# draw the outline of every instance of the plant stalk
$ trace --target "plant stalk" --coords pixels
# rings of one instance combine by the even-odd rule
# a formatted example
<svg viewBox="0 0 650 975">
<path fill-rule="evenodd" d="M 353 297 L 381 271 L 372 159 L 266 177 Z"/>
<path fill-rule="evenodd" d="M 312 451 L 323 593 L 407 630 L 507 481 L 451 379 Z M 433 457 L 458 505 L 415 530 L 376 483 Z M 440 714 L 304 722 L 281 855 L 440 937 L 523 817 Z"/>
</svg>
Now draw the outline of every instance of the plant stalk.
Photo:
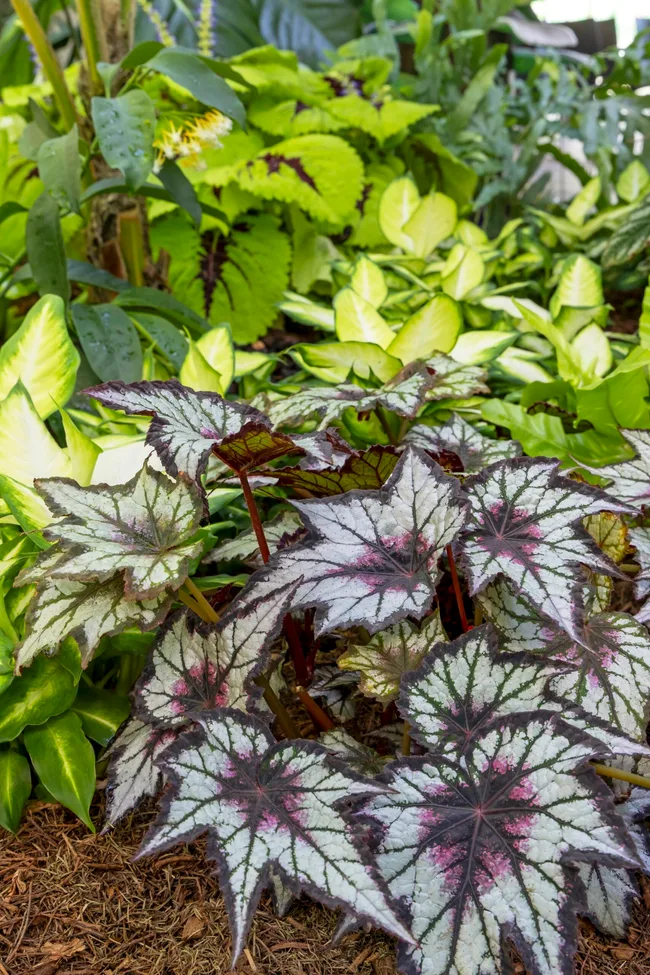
<svg viewBox="0 0 650 975">
<path fill-rule="evenodd" d="M 398 442 L 384 411 L 383 407 L 377 406 L 375 413 L 379 420 L 381 426 L 388 438 L 391 445 L 396 446 Z"/>
<path fill-rule="evenodd" d="M 405 720 L 403 724 L 402 741 L 402 754 L 405 756 L 409 756 L 411 753 L 411 746 L 410 727 L 409 722 Z"/>
<path fill-rule="evenodd" d="M 600 775 L 624 781 L 650 790 L 650 778 L 627 772 L 598 763 L 592 762 L 591 764 L 595 771 Z"/>
<path fill-rule="evenodd" d="M 68 131 L 78 121 L 77 114 L 72 96 L 69 90 L 61 67 L 57 59 L 53 48 L 29 0 L 11 0 L 14 9 L 28 39 L 31 43 L 39 59 L 46 77 L 52 86 L 54 95 L 61 117 Z"/>
<path fill-rule="evenodd" d="M 277 718 L 281 729 L 287 739 L 292 739 L 299 738 L 300 735 L 289 713 L 273 690 L 268 679 L 265 675 L 260 675 L 254 680 L 258 685 L 263 688 L 265 700 L 271 710 Z"/>
<path fill-rule="evenodd" d="M 216 624 L 219 620 L 219 616 L 207 599 L 195 584 L 192 579 L 188 577 L 185 582 L 185 586 L 189 592 L 192 598 L 200 608 L 201 612 L 199 614 L 205 621 Z M 182 590 L 179 592 L 179 596 Z"/>
<path fill-rule="evenodd" d="M 79 19 L 79 26 L 90 79 L 93 93 L 102 92 L 103 84 L 97 66 L 98 62 L 107 60 L 107 56 L 103 39 L 103 27 L 98 7 L 94 0 L 76 0 L 76 6 Z"/>
<path fill-rule="evenodd" d="M 468 622 L 467 618 L 461 589 L 451 545 L 447 545 L 446 549 L 452 581 L 460 617 L 463 632 L 468 632 L 471 628 Z"/>
<path fill-rule="evenodd" d="M 309 694 L 305 688 L 297 684 L 296 692 L 301 702 L 309 714 L 318 731 L 328 731 L 335 728 L 335 724 L 332 720 Z"/>
</svg>

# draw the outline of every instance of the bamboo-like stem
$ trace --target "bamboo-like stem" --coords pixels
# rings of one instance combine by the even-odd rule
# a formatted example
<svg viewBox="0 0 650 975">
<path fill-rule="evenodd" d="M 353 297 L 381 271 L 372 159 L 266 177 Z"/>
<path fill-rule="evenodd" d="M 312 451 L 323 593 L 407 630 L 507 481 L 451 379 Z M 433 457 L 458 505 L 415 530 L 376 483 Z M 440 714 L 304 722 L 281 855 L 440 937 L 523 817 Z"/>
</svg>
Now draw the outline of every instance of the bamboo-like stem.
<svg viewBox="0 0 650 975">
<path fill-rule="evenodd" d="M 296 692 L 301 702 L 309 714 L 318 731 L 328 731 L 335 728 L 335 724 L 332 720 L 309 694 L 305 688 L 300 685 L 296 685 Z"/>
<path fill-rule="evenodd" d="M 13 8 L 17 15 L 28 39 L 34 48 L 42 66 L 45 76 L 52 86 L 54 95 L 59 111 L 68 131 L 78 120 L 73 98 L 68 88 L 64 75 L 53 48 L 29 0 L 11 0 Z"/>
<path fill-rule="evenodd" d="M 103 27 L 97 4 L 92 0 L 76 0 L 76 6 L 79 19 L 79 26 L 87 65 L 92 88 L 94 93 L 102 91 L 103 85 L 97 66 L 99 61 L 105 61 L 107 56 L 103 39 Z"/>
<path fill-rule="evenodd" d="M 409 722 L 405 720 L 403 724 L 402 741 L 402 754 L 405 756 L 409 756 L 411 753 L 411 746 L 410 727 Z"/>
<path fill-rule="evenodd" d="M 451 575 L 462 627 L 464 632 L 468 632 L 471 628 L 468 622 L 465 610 L 463 598 L 451 545 L 447 545 L 446 549 Z"/>
<path fill-rule="evenodd" d="M 254 680 L 264 691 L 264 698 L 269 707 L 276 717 L 283 733 L 287 739 L 292 739 L 299 738 L 300 734 L 293 721 L 289 713 L 273 690 L 268 679 L 265 675 L 260 675 Z"/>
<path fill-rule="evenodd" d="M 592 762 L 592 766 L 599 775 L 621 780 L 650 790 L 650 778 L 627 772 L 598 763 Z"/>
<path fill-rule="evenodd" d="M 194 600 L 201 609 L 201 614 L 206 621 L 213 623 L 219 622 L 219 616 L 207 599 L 195 584 L 192 579 L 188 577 L 184 584 Z"/>
<path fill-rule="evenodd" d="M 122 212 L 118 215 L 118 241 L 120 249 L 127 271 L 129 282 L 135 286 L 144 286 L 144 269 L 146 258 L 146 253 L 141 214 L 137 207 L 133 208 Z"/>
</svg>

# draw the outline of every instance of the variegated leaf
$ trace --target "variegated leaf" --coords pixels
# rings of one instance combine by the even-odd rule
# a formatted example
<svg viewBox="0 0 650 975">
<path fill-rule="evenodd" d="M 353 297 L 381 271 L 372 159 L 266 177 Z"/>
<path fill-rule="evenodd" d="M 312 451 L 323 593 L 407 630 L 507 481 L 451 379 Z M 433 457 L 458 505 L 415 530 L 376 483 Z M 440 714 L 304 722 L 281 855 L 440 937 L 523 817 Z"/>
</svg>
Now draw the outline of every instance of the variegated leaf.
<svg viewBox="0 0 650 975">
<path fill-rule="evenodd" d="M 356 772 L 360 774 L 372 777 L 380 773 L 388 760 L 372 748 L 359 742 L 343 728 L 336 728 L 321 735 L 318 742 L 332 755 L 342 761 Z"/>
<path fill-rule="evenodd" d="M 259 562 L 259 547 L 255 533 L 252 527 L 242 532 L 234 538 L 225 540 L 210 551 L 203 561 L 203 564 L 226 561 Z M 285 510 L 272 519 L 264 523 L 264 531 L 270 552 L 273 553 L 287 541 L 297 535 L 302 530 L 302 522 L 297 512 Z"/>
<path fill-rule="evenodd" d="M 177 738 L 178 731 L 167 728 L 154 728 L 133 717 L 119 733 L 109 750 L 110 758 L 108 773 L 106 815 L 106 827 L 115 825 L 125 814 L 135 808 L 143 798 L 155 795 L 161 789 L 162 779 L 160 770 L 155 763 L 160 754 Z"/>
<path fill-rule="evenodd" d="M 322 664 L 315 669 L 314 677 L 310 687 L 310 693 L 313 698 L 323 701 L 334 717 L 340 721 L 346 721 L 355 717 L 358 692 L 358 674 L 341 672 L 335 664 Z"/>
<path fill-rule="evenodd" d="M 305 492 L 314 497 L 329 497 L 352 490 L 371 490 L 381 488 L 393 471 L 399 458 L 396 450 L 391 447 L 376 445 L 366 450 L 348 457 L 343 464 L 337 467 L 304 470 L 299 467 L 282 468 L 273 470 L 277 485 L 299 492 Z"/>
<path fill-rule="evenodd" d="M 631 540 L 628 527 L 619 515 L 606 511 L 602 511 L 597 514 L 591 515 L 583 519 L 583 525 L 592 537 L 600 549 L 615 563 L 619 564 L 629 551 Z"/>
<path fill-rule="evenodd" d="M 620 430 L 622 434 L 636 453 L 632 460 L 596 468 L 587 468 L 600 477 L 609 481 L 607 490 L 614 496 L 639 508 L 650 503 L 650 430 Z"/>
<path fill-rule="evenodd" d="M 371 799 L 363 810 L 384 830 L 376 860 L 394 895 L 409 904 L 416 946 L 399 947 L 401 971 L 426 975 L 496 975 L 506 970 L 505 938 L 512 938 L 530 975 L 572 975 L 576 936 L 576 910 L 580 908 L 574 870 L 567 868 L 571 863 L 594 860 L 613 866 L 635 865 L 607 788 L 586 765 L 593 752 L 577 735 L 559 733 L 552 721 L 510 718 L 477 740 L 460 760 L 419 758 L 393 763 L 387 782 L 392 792 Z"/>
<path fill-rule="evenodd" d="M 464 471 L 469 474 L 474 473 L 493 463 L 520 455 L 522 451 L 520 444 L 512 440 L 495 440 L 483 435 L 459 415 L 454 413 L 444 424 L 437 426 L 430 426 L 426 424 L 416 424 L 411 427 L 404 439 L 404 443 L 412 443 L 427 451 L 439 452 L 445 450 L 453 451 L 461 460 Z"/>
<path fill-rule="evenodd" d="M 614 565 L 600 550 L 581 523 L 581 517 L 601 511 L 626 512 L 630 506 L 618 503 L 603 492 L 586 484 L 575 482 L 559 473 L 557 462 L 544 459 L 520 458 L 503 462 L 467 479 L 465 483 L 471 506 L 471 518 L 462 540 L 462 561 L 470 581 L 470 591 L 473 596 L 501 573 L 511 580 L 517 589 L 546 615 L 577 637 L 583 613 L 582 588 L 579 567 L 581 563 L 606 575 L 616 573 Z"/>
<path fill-rule="evenodd" d="M 151 629 L 163 621 L 169 609 L 171 597 L 164 594 L 154 598 L 140 601 L 125 598 L 123 578 L 119 575 L 106 581 L 82 581 L 59 578 L 46 578 L 38 587 L 27 612 L 25 638 L 16 651 L 17 668 L 27 667 L 39 653 L 53 654 L 66 636 L 72 636 L 79 645 L 83 667 L 87 666 L 101 637 L 115 634 L 130 626 L 137 626 L 143 630 Z"/>
<path fill-rule="evenodd" d="M 216 861 L 233 937 L 233 964 L 241 954 L 260 895 L 268 884 L 270 867 L 296 892 L 302 889 L 330 906 L 343 906 L 400 937 L 410 940 L 370 862 L 338 808 L 351 798 L 375 794 L 382 789 L 333 763 L 325 750 L 313 742 L 297 741 L 276 743 L 266 728 L 256 719 L 224 709 L 201 719 L 202 731 L 181 737 L 167 752 L 163 768 L 170 781 L 159 818 L 147 834 L 138 855 L 151 854 L 209 832 L 208 856 Z"/>
<path fill-rule="evenodd" d="M 436 401 L 446 399 L 465 399 L 472 396 L 490 394 L 490 390 L 486 383 L 486 369 L 477 366 L 463 365 L 445 354 L 439 353 L 426 361 L 426 365 L 432 376 L 432 381 L 425 398 L 430 401 Z"/>
<path fill-rule="evenodd" d="M 332 467 L 337 468 L 344 464 L 347 459 L 355 454 L 354 449 L 333 429 L 322 431 L 316 431 L 312 433 L 291 435 L 294 444 L 306 452 L 306 456 L 298 463 L 302 470 L 315 471 Z"/>
<path fill-rule="evenodd" d="M 422 617 L 427 611 L 434 595 L 440 555 L 461 529 L 467 514 L 457 480 L 447 476 L 424 453 L 408 447 L 385 486 L 377 491 L 355 491 L 330 499 L 294 502 L 308 529 L 307 540 L 275 554 L 264 568 L 255 573 L 229 612 L 240 613 L 249 604 L 269 597 L 281 587 L 297 584 L 292 608 L 317 607 L 315 622 L 317 636 L 340 626 L 360 624 L 372 632 L 407 616 Z"/>
<path fill-rule="evenodd" d="M 635 558 L 641 568 L 641 570 L 635 578 L 635 595 L 638 600 L 644 600 L 650 593 L 650 528 L 628 528 L 629 540 L 636 550 Z M 637 616 L 640 621 L 647 622 L 650 618 L 650 603 L 642 607 Z"/>
<path fill-rule="evenodd" d="M 420 628 L 405 620 L 375 634 L 365 646 L 350 646 L 337 662 L 341 669 L 361 672 L 359 688 L 364 695 L 374 698 L 385 704 L 397 698 L 402 677 L 415 670 L 435 645 L 446 642 L 447 638 L 441 623 L 437 609 L 423 624 Z"/>
<path fill-rule="evenodd" d="M 128 599 L 151 599 L 168 589 L 177 589 L 187 577 L 190 561 L 202 553 L 202 541 L 196 538 L 202 515 L 202 503 L 194 484 L 184 479 L 175 481 L 146 465 L 126 484 L 83 487 L 65 477 L 35 481 L 40 493 L 53 513 L 62 518 L 44 531 L 48 540 L 57 542 L 61 558 L 47 573 L 54 578 L 106 581 L 118 572 L 124 572 L 124 590 Z M 41 557 L 50 563 L 52 556 L 47 552 Z"/>
</svg>

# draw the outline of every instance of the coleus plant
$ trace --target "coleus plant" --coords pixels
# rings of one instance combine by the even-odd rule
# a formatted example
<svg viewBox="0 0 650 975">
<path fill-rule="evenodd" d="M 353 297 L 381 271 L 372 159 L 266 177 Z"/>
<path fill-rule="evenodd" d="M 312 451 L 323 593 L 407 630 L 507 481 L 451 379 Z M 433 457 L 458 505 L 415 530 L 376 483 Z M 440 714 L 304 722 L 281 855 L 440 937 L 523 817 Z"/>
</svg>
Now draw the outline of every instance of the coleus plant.
<svg viewBox="0 0 650 975">
<path fill-rule="evenodd" d="M 397 410 L 404 439 L 373 449 L 392 461 L 375 467 L 376 484 L 355 486 L 352 462 L 372 453 L 340 438 L 346 425 L 310 433 L 278 431 L 261 411 L 168 382 L 94 386 L 90 395 L 111 408 L 152 417 L 147 437 L 166 473 L 146 465 L 129 486 L 83 488 L 61 477 L 37 482 L 36 489 L 57 518 L 43 533 L 50 546 L 23 572 L 50 613 L 32 613 L 15 659 L 28 671 L 59 642 L 74 637 L 89 661 L 102 635 L 134 623 L 146 630 L 165 617 L 133 694 L 134 714 L 111 745 L 107 813 L 109 825 L 165 782 L 162 807 L 139 852 L 144 856 L 207 833 L 209 858 L 216 863 L 233 934 L 233 960 L 240 956 L 262 890 L 272 888 L 283 909 L 300 890 L 346 912 L 345 928 L 370 921 L 398 938 L 400 970 L 411 973 L 506 971 L 508 939 L 534 975 L 570 972 L 579 912 L 607 929 L 624 930 L 635 888 L 634 872 L 647 867 L 637 805 L 623 816 L 598 773 L 644 782 L 615 765 L 648 752 L 644 734 L 650 694 L 650 637 L 640 621 L 606 606 L 626 543 L 617 544 L 640 509 L 563 472 L 551 460 L 519 458 L 517 444 L 493 441 L 454 419 L 439 427 L 411 421 L 418 409 Z M 262 562 L 237 597 L 219 599 L 219 613 L 202 592 L 199 560 L 207 554 L 209 494 L 236 475 L 251 516 L 241 548 L 226 549 L 224 558 L 247 563 L 253 529 Z M 363 727 L 352 711 L 329 709 L 334 672 L 365 699 Z M 364 414 L 383 409 L 391 424 L 390 389 L 363 401 Z M 304 420 L 320 411 L 299 392 L 281 405 L 304 404 Z M 281 502 L 283 513 L 268 520 L 274 553 L 266 536 L 265 505 Z M 295 725 L 298 712 L 313 723 L 312 741 L 302 738 Z M 426 410 L 427 371 L 418 367 L 420 410 Z M 102 586 L 111 586 L 116 601 L 109 612 L 98 595 Z M 298 421 L 298 407 L 275 416 L 290 426 Z M 325 477 L 323 492 L 300 474 Z M 335 492 L 335 473 L 346 468 L 346 479 Z M 475 597 L 474 627 L 468 622 L 469 598 Z"/>
</svg>

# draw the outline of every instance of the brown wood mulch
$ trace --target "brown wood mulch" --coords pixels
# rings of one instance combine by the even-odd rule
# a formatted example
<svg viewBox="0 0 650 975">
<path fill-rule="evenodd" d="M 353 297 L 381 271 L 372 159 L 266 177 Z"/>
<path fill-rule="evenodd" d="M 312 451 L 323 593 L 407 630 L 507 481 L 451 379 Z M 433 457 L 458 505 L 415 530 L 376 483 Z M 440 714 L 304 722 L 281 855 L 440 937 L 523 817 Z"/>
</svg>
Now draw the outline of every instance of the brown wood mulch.
<svg viewBox="0 0 650 975">
<path fill-rule="evenodd" d="M 63 808 L 36 802 L 29 807 L 24 823 L 16 838 L 4 833 L 0 839 L 0 975 L 219 975 L 230 970 L 230 937 L 218 886 L 204 860 L 202 842 L 134 863 L 130 861 L 155 813 L 154 803 L 138 812 L 105 837 L 91 834 Z M 246 952 L 235 969 L 243 975 L 395 975 L 393 940 L 377 932 L 351 934 L 336 948 L 327 947 L 339 915 L 303 899 L 295 903 L 285 919 L 276 918 L 266 897 L 257 913 Z M 575 967 L 576 975 L 650 975 L 650 884 L 645 884 L 643 901 L 637 905 L 627 943 L 601 938 L 587 922 L 581 922 L 580 948 Z M 102 822 L 99 805 L 93 810 L 96 822 Z M 515 972 L 524 973 L 522 964 L 515 964 Z"/>
</svg>

